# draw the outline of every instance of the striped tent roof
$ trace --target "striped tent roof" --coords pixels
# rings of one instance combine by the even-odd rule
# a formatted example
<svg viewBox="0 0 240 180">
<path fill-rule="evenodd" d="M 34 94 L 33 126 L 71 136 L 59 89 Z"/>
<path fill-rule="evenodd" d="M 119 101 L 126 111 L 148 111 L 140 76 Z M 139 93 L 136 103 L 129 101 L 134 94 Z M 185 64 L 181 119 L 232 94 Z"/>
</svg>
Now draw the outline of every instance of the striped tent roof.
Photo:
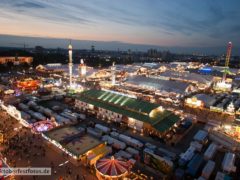
<svg viewBox="0 0 240 180">
<path fill-rule="evenodd" d="M 111 158 L 104 158 L 99 160 L 96 164 L 96 168 L 101 174 L 109 176 L 119 176 L 125 173 L 129 170 L 130 166 L 130 164 L 126 161 L 118 159 L 116 159 L 112 156 Z"/>
</svg>

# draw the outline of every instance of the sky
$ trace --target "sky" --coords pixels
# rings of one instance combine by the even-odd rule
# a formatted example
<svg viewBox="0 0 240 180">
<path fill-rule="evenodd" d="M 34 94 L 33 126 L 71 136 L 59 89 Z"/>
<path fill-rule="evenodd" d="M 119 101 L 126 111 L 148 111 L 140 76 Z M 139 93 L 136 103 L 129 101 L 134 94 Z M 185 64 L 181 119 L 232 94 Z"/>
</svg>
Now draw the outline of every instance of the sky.
<svg viewBox="0 0 240 180">
<path fill-rule="evenodd" d="M 102 41 L 117 41 L 127 43 L 152 45 L 168 47 L 197 47 L 201 48 L 225 46 L 231 40 L 236 47 L 240 46 L 240 13 L 239 9 L 240 5 L 240 0 L 0 0 L 0 33 L 1 37 L 8 35 L 34 37 L 55 38 L 81 40 Z M 42 45 L 48 46 L 49 44 Z M 2 47 L 3 45 L 0 41 Z"/>
</svg>

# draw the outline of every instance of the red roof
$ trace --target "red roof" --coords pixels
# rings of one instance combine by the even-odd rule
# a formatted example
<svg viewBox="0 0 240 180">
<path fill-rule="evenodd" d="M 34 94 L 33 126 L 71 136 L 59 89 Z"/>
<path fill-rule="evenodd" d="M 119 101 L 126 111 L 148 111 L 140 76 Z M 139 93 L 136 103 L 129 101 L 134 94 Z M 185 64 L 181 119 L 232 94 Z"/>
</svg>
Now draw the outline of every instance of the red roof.
<svg viewBox="0 0 240 180">
<path fill-rule="evenodd" d="M 121 175 L 125 173 L 129 170 L 130 166 L 130 164 L 126 161 L 120 159 L 116 159 L 113 157 L 109 158 L 104 158 L 99 160 L 96 164 L 96 169 L 101 173 L 104 175 L 113 176 L 117 176 Z"/>
</svg>

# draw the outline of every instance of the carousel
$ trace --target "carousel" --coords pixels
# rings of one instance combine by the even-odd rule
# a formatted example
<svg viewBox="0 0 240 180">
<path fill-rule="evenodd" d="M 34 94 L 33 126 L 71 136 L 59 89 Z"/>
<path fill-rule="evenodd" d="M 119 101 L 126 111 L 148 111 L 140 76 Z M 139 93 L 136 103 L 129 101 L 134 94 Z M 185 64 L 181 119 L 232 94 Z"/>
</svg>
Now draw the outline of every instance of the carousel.
<svg viewBox="0 0 240 180">
<path fill-rule="evenodd" d="M 50 130 L 57 126 L 55 122 L 53 121 L 47 120 L 43 120 L 45 121 L 40 121 L 35 123 L 31 125 L 31 130 L 32 128 L 33 132 L 38 133 L 45 132 Z"/>
<path fill-rule="evenodd" d="M 117 159 L 112 156 L 111 158 L 103 158 L 97 161 L 95 165 L 96 173 L 97 178 L 100 180 L 118 180 L 126 178 L 129 175 L 132 165 L 130 162 L 120 159 L 117 158 Z"/>
<path fill-rule="evenodd" d="M 37 90 L 39 87 L 40 82 L 38 80 L 34 80 L 30 78 L 29 79 L 25 79 L 21 81 L 17 81 L 16 84 L 17 84 L 17 88 L 21 89 L 22 90 L 28 90 L 30 91 Z"/>
</svg>

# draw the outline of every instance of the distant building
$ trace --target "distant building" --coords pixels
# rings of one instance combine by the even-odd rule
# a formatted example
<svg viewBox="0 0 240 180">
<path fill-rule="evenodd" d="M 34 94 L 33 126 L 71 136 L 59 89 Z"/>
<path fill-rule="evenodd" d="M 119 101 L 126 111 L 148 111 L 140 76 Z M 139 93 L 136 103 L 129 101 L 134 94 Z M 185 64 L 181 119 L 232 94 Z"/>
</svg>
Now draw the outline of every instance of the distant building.
<svg viewBox="0 0 240 180">
<path fill-rule="evenodd" d="M 95 52 L 95 46 L 93 44 L 91 47 L 91 52 Z"/>
<path fill-rule="evenodd" d="M 36 46 L 35 49 L 35 53 L 40 54 L 42 54 L 44 52 L 44 48 L 41 46 Z"/>
<path fill-rule="evenodd" d="M 147 52 L 149 57 L 157 57 L 158 55 L 158 51 L 155 49 L 149 49 L 148 52 Z"/>
<path fill-rule="evenodd" d="M 8 57 L 0 57 L 0 64 L 6 64 L 10 62 L 14 64 L 15 65 L 23 64 L 24 63 L 31 64 L 33 61 L 33 57 L 21 57 L 15 56 L 17 57 L 10 56 Z"/>
</svg>

